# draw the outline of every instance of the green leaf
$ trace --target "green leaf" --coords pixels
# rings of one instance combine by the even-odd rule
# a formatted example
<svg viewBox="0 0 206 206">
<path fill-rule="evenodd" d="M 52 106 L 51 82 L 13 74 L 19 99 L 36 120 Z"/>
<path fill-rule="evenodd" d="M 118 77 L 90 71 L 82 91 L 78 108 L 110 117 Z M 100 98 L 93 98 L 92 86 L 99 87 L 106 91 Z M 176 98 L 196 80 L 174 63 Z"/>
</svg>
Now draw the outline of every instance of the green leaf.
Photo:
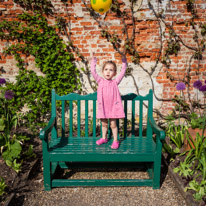
<svg viewBox="0 0 206 206">
<path fill-rule="evenodd" d="M 5 190 L 7 186 L 5 182 L 4 178 L 1 177 L 0 180 L 0 196 L 2 196 L 5 192 Z"/>
<path fill-rule="evenodd" d="M 180 153 L 180 149 L 176 147 L 174 150 L 175 153 Z"/>
<path fill-rule="evenodd" d="M 22 148 L 19 142 L 15 142 L 15 143 L 10 145 L 10 149 L 7 149 L 7 150 L 3 152 L 2 157 L 3 155 L 4 160 L 8 160 L 12 162 L 14 159 L 19 159 L 20 157 L 20 153 L 21 155 Z"/>
<path fill-rule="evenodd" d="M 5 126 L 4 119 L 2 117 L 0 120 L 0 131 L 2 131 L 3 132 L 5 128 Z"/>
<path fill-rule="evenodd" d="M 172 170 L 176 173 L 180 172 L 179 171 L 179 168 L 175 168 Z"/>
<path fill-rule="evenodd" d="M 33 158 L 31 157 L 36 158 L 36 154 L 34 154 L 33 149 L 33 145 L 30 145 L 28 149 L 28 150 L 23 154 L 27 156 L 27 158 Z"/>
</svg>

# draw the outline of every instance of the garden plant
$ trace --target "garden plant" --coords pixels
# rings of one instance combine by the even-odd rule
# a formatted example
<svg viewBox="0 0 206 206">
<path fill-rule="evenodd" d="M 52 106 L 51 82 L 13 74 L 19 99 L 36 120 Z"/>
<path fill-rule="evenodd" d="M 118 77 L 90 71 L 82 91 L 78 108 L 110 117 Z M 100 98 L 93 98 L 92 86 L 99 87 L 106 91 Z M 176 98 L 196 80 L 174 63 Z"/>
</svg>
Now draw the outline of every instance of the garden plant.
<svg viewBox="0 0 206 206">
<path fill-rule="evenodd" d="M 29 151 L 23 152 L 22 148 L 24 144 L 25 141 L 29 140 L 29 138 L 17 132 L 16 127 L 17 129 L 19 119 L 18 115 L 13 108 L 11 103 L 15 95 L 12 90 L 7 90 L 6 84 L 7 84 L 6 80 L 2 78 L 0 78 L 0 95 L 1 93 L 0 100 L 0 149 L 0 153 L 8 166 L 12 167 L 17 173 L 21 170 L 22 161 L 23 161 L 21 158 L 23 154 L 23 153 L 28 155 L 25 156 L 34 156 L 33 152 L 32 151 L 32 146 L 31 144 L 28 150 Z"/>
<path fill-rule="evenodd" d="M 206 194 L 206 187 L 205 183 L 206 173 L 206 158 L 205 154 L 206 150 L 206 138 L 205 134 L 206 124 L 205 108 L 205 104 L 203 104 L 203 108 L 200 106 L 198 98 L 191 102 L 191 104 L 195 105 L 193 113 L 192 111 L 183 122 L 180 122 L 180 117 L 177 122 L 175 119 L 170 116 L 170 120 L 166 128 L 167 137 L 169 138 L 169 142 L 165 143 L 164 147 L 168 154 L 170 154 L 170 161 L 175 161 L 175 159 L 179 159 L 179 165 L 174 167 L 174 172 L 179 174 L 182 178 L 186 180 L 186 184 L 185 191 L 191 190 L 193 191 L 193 195 L 196 201 L 205 200 Z M 184 113 L 188 113 L 186 112 L 193 107 L 184 101 L 183 95 L 180 95 L 173 113 L 179 113 L 179 117 L 182 116 L 184 117 Z M 193 86 L 197 89 L 197 93 L 202 92 L 203 97 L 205 100 L 206 90 L 206 81 L 203 82 L 198 80 L 194 82 Z M 186 84 L 182 83 L 178 83 L 176 88 L 180 91 L 180 94 L 183 94 L 183 92 L 186 88 Z M 195 128 L 201 129 L 200 132 L 197 132 L 194 137 L 189 133 L 188 128 L 196 129 Z M 189 148 L 185 146 L 188 146 L 185 144 L 189 144 Z"/>
</svg>

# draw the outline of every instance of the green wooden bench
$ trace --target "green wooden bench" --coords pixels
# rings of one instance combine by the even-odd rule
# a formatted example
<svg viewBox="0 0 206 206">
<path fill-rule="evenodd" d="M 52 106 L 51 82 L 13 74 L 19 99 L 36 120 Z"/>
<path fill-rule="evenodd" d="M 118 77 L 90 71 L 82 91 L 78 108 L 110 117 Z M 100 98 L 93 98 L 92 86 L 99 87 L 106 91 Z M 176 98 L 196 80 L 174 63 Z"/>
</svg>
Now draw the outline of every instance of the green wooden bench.
<svg viewBox="0 0 206 206">
<path fill-rule="evenodd" d="M 165 140 L 165 132 L 156 125 L 153 116 L 153 93 L 151 89 L 146 96 L 139 96 L 132 93 L 122 96 L 125 114 L 126 116 L 123 123 L 123 131 L 120 135 L 120 146 L 118 150 L 111 149 L 112 139 L 106 144 L 100 145 L 101 146 L 96 145 L 96 140 L 100 138 L 97 134 L 96 129 L 96 108 L 97 94 L 95 93 L 84 95 L 74 94 L 74 93 L 63 96 L 56 94 L 54 88 L 52 91 L 52 109 L 50 121 L 46 127 L 40 131 L 40 139 L 42 140 L 43 158 L 43 164 L 44 186 L 47 191 L 54 187 L 77 186 L 152 186 L 155 190 L 160 187 L 161 156 L 162 146 L 161 140 Z M 149 175 L 149 179 L 56 179 L 54 174 L 58 167 L 65 168 L 71 168 L 76 166 L 80 167 L 89 167 L 91 163 L 93 167 L 102 167 L 111 166 L 120 168 L 129 166 L 134 167 L 144 166 Z M 60 114 L 61 124 L 61 132 L 58 132 L 56 104 L 57 101 L 61 102 L 61 110 Z M 143 104 L 147 104 L 146 123 L 145 122 L 146 131 L 144 135 L 143 116 Z M 89 136 L 89 108 L 91 112 L 91 104 L 92 106 L 92 127 L 93 131 L 91 136 Z M 76 120 L 77 128 L 76 134 L 74 134 L 74 101 L 77 106 L 77 116 Z M 69 120 L 68 129 L 65 125 L 65 110 L 69 111 Z M 81 110 L 85 110 L 85 116 L 84 129 L 82 129 Z M 130 103 L 131 112 L 130 119 L 127 111 L 129 107 Z M 138 111 L 139 121 L 135 120 L 135 115 Z M 81 103 L 82 101 L 86 102 L 84 108 L 81 108 Z M 117 122 L 118 130 L 120 127 L 118 119 Z M 130 128 L 130 134 L 128 134 L 129 129 L 128 124 Z M 138 129 L 138 135 L 136 134 Z M 83 132 L 83 137 L 81 136 Z"/>
</svg>

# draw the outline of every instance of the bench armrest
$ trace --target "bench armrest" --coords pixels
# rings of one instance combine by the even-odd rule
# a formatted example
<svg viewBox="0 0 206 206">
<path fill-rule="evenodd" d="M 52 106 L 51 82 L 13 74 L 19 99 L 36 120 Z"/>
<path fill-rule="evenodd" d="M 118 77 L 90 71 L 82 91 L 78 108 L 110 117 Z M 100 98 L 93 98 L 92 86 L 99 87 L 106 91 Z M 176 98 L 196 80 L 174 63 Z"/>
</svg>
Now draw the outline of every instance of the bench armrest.
<svg viewBox="0 0 206 206">
<path fill-rule="evenodd" d="M 55 124 L 56 120 L 56 118 L 55 117 L 51 117 L 48 124 L 45 128 L 40 131 L 40 138 L 41 140 L 45 140 L 48 139 L 48 135 L 51 131 Z"/>
<path fill-rule="evenodd" d="M 153 131 L 157 136 L 160 140 L 165 140 L 165 131 L 160 128 L 155 122 L 153 118 L 149 118 L 149 123 Z"/>
</svg>

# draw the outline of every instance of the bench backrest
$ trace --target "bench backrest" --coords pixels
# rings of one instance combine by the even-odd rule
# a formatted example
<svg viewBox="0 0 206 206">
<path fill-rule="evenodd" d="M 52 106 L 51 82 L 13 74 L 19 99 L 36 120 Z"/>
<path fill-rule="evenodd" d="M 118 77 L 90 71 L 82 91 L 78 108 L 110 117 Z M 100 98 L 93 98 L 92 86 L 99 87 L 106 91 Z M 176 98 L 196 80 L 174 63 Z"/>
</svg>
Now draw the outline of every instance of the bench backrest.
<svg viewBox="0 0 206 206">
<path fill-rule="evenodd" d="M 56 94 L 54 88 L 52 91 L 52 117 L 56 117 L 57 114 L 56 109 L 56 102 L 61 100 L 61 117 L 62 137 L 64 137 L 66 129 L 68 129 L 69 137 L 73 137 L 74 116 L 73 107 L 73 103 L 75 102 L 77 106 L 77 136 L 81 136 L 81 111 L 84 110 L 85 115 L 85 119 L 84 126 L 85 124 L 84 132 L 84 136 L 87 137 L 89 136 L 89 105 L 92 106 L 92 128 L 93 132 L 92 136 L 96 138 L 96 120 L 97 98 L 97 92 L 86 95 L 80 95 L 75 93 L 67 94 L 69 95 L 60 96 Z M 150 126 L 148 122 L 148 117 L 152 117 L 153 109 L 153 91 L 150 89 L 148 94 L 144 96 L 137 95 L 133 93 L 128 94 L 122 96 L 123 105 L 124 107 L 125 117 L 123 123 L 123 136 L 126 137 L 128 129 L 128 123 L 130 123 L 131 131 L 131 136 L 143 136 L 143 117 L 146 117 L 146 136 L 152 137 L 152 131 Z M 69 123 L 68 121 L 69 128 L 65 128 L 65 112 L 69 110 Z M 57 137 L 57 131 L 53 131 L 52 138 Z M 138 112 L 139 123 L 137 126 L 137 120 L 134 120 Z M 130 117 L 128 120 L 128 106 L 130 104 Z M 136 127 L 138 127 L 139 135 L 135 135 Z M 81 108 L 81 102 L 84 101 L 84 108 Z M 116 122 L 119 130 L 120 124 L 119 126 L 119 120 Z M 146 114 L 143 114 L 143 111 L 146 112 Z M 143 110 L 143 107 L 147 109 Z"/>
</svg>

